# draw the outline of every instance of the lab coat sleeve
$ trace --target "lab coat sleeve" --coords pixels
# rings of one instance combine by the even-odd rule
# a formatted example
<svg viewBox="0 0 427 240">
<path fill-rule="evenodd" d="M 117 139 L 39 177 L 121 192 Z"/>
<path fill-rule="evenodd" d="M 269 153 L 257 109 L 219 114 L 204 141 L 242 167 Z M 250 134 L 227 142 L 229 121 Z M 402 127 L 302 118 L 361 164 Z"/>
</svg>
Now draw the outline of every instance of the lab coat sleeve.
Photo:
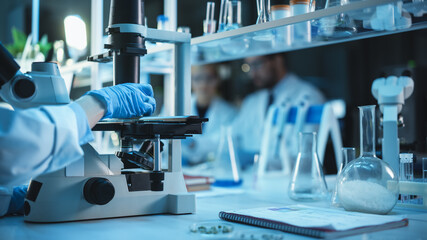
<svg viewBox="0 0 427 240">
<path fill-rule="evenodd" d="M 60 169 L 73 162 L 79 159 L 84 155 L 80 145 L 89 141 L 93 138 L 89 128 L 86 116 L 81 108 L 74 103 L 69 105 L 59 106 L 45 106 L 41 108 L 13 111 L 0 108 L 0 186 L 10 187 L 26 183 L 32 178 L 44 173 L 51 172 Z"/>
</svg>

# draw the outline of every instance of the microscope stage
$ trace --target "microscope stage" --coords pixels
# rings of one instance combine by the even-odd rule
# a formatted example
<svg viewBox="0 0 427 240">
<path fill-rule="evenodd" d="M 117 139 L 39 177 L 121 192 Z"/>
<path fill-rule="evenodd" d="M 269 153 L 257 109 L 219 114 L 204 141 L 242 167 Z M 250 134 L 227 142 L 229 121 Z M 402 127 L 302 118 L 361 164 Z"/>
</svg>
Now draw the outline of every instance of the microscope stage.
<svg viewBox="0 0 427 240">
<path fill-rule="evenodd" d="M 202 134 L 202 123 L 207 122 L 208 118 L 200 118 L 196 116 L 174 116 L 172 117 L 146 117 L 134 119 L 108 119 L 100 121 L 93 129 L 93 131 L 116 131 L 120 132 L 122 137 L 132 137 L 138 139 L 152 139 L 159 134 L 161 139 L 183 139 L 190 137 L 194 134 Z"/>
</svg>

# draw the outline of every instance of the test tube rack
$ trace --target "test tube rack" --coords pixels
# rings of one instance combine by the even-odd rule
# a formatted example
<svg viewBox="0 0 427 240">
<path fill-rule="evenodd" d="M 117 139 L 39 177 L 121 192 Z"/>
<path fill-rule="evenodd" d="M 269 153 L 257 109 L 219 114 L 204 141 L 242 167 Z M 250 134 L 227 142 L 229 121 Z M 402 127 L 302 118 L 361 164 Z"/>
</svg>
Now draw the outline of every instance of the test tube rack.
<svg viewBox="0 0 427 240">
<path fill-rule="evenodd" d="M 396 206 L 405 207 L 423 209 L 427 209 L 427 182 L 424 182 L 423 179 L 415 179 L 415 181 L 400 181 L 399 184 L 399 192 L 400 194 L 411 195 L 416 195 L 418 200 L 417 202 L 416 199 L 411 199 L 415 201 L 412 201 L 404 203 L 403 203 L 399 201 Z"/>
</svg>

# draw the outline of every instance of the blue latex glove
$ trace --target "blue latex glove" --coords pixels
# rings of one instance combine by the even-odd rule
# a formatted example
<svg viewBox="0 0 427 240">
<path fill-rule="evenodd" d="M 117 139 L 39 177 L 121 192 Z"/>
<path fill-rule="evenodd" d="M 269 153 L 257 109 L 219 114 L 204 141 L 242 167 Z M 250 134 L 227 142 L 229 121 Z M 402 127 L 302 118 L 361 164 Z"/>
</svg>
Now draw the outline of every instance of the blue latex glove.
<svg viewBox="0 0 427 240">
<path fill-rule="evenodd" d="M 8 210 L 7 215 L 23 215 L 24 213 L 24 207 L 23 209 L 26 194 L 27 192 L 28 185 L 20 185 L 22 186 L 14 187 L 12 196 L 10 202 Z"/>
<path fill-rule="evenodd" d="M 139 117 L 145 115 L 150 115 L 154 112 L 156 105 L 155 99 L 153 97 L 153 90 L 150 84 L 146 84 L 126 83 L 118 85 L 88 92 L 87 94 L 95 97 L 103 103 L 105 107 L 106 111 L 104 118 L 126 118 Z"/>
</svg>

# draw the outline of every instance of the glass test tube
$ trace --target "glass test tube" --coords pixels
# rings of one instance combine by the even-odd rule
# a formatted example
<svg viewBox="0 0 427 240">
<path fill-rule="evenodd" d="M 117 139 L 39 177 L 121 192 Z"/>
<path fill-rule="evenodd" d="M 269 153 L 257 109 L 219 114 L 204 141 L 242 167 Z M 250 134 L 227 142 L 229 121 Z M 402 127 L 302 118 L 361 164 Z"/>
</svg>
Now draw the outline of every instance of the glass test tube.
<svg viewBox="0 0 427 240">
<path fill-rule="evenodd" d="M 423 157 L 425 158 L 422 158 L 422 170 L 423 182 L 427 182 L 427 157 Z"/>
<path fill-rule="evenodd" d="M 413 181 L 413 154 L 411 153 L 403 153 L 399 154 L 400 159 L 399 176 L 399 181 Z M 411 196 L 407 194 L 401 194 L 400 202 L 403 203 L 409 203 L 411 199 Z"/>
<path fill-rule="evenodd" d="M 210 34 L 215 33 L 216 27 L 216 22 L 214 19 L 215 2 L 207 2 L 206 17 L 206 18 L 203 23 L 204 29 L 204 34 Z"/>
</svg>

